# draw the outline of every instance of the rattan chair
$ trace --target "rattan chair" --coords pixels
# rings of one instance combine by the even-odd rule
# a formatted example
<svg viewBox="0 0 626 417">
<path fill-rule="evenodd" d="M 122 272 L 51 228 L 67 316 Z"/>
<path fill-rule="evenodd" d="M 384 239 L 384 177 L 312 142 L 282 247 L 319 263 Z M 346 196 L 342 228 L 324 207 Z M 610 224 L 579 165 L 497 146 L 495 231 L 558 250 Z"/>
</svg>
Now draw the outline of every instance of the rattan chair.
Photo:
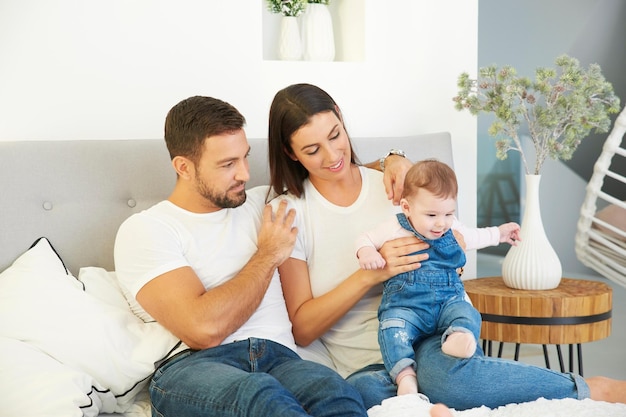
<svg viewBox="0 0 626 417">
<path fill-rule="evenodd" d="M 624 226 L 626 222 L 626 202 L 614 197 L 603 190 L 606 180 L 614 184 L 618 184 L 618 188 L 626 190 L 626 177 L 610 170 L 626 166 L 626 144 L 622 143 L 626 128 L 626 108 L 619 114 L 611 131 L 603 146 L 602 152 L 595 164 L 592 176 L 586 188 L 586 196 L 581 208 L 575 241 L 576 256 L 583 264 L 622 286 L 626 287 L 626 230 Z M 611 216 L 613 220 L 608 220 L 604 215 L 609 209 L 613 212 Z M 616 218 L 620 222 L 620 227 L 616 226 Z"/>
</svg>

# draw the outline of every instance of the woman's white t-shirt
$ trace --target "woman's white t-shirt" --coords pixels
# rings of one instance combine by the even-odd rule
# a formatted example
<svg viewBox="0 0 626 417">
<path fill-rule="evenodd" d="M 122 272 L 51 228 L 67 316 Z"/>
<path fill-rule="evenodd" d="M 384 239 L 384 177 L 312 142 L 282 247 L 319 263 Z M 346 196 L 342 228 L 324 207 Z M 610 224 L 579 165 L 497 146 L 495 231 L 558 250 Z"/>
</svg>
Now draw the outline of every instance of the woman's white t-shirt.
<svg viewBox="0 0 626 417">
<path fill-rule="evenodd" d="M 322 196 L 307 179 L 304 184 L 304 193 L 302 197 L 284 196 L 296 210 L 296 225 L 299 231 L 292 257 L 306 261 L 309 269 L 311 288 L 314 297 L 320 296 L 331 290 L 360 268 L 354 250 L 355 239 L 360 234 L 392 216 L 398 210 L 387 198 L 382 179 L 382 173 L 361 166 L 362 190 L 356 201 L 348 207 L 343 207 L 332 204 Z M 326 355 L 336 370 L 345 377 L 356 370 L 371 363 L 383 363 L 377 339 L 378 323 L 377 312 L 382 292 L 382 284 L 371 289 L 351 310 L 320 338 L 323 348 L 318 342 L 306 348 L 298 347 L 298 351 L 302 356 L 330 365 L 323 357 L 313 357 Z"/>
</svg>

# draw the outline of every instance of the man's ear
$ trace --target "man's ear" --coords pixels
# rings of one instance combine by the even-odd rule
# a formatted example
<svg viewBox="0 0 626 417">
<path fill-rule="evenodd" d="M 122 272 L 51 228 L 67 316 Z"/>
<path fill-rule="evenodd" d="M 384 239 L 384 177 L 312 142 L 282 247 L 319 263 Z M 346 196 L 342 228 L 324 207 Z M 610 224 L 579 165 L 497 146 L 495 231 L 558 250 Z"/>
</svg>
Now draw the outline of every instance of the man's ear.
<svg viewBox="0 0 626 417">
<path fill-rule="evenodd" d="M 195 165 L 188 159 L 182 156 L 175 156 L 172 160 L 172 165 L 178 176 L 184 179 L 188 179 L 192 178 L 195 174 Z"/>
</svg>

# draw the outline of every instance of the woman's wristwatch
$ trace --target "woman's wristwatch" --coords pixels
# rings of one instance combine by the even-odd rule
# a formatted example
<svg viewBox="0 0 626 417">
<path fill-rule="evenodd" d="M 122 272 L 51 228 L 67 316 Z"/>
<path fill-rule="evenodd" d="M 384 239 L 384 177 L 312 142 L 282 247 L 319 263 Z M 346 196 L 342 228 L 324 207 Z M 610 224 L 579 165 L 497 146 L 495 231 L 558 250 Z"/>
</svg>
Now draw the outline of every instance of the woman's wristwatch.
<svg viewBox="0 0 626 417">
<path fill-rule="evenodd" d="M 385 159 L 391 155 L 395 155 L 400 156 L 406 158 L 406 155 L 404 151 L 397 149 L 392 149 L 379 160 L 380 168 L 381 171 L 384 172 L 385 166 Z"/>
</svg>

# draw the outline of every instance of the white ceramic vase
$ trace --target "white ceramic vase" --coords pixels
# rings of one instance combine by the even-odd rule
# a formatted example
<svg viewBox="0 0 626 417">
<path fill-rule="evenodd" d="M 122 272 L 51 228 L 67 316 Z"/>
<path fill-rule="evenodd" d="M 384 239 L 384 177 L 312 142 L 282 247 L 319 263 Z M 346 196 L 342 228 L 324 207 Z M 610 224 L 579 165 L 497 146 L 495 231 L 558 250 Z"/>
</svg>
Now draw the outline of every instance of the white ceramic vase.
<svg viewBox="0 0 626 417">
<path fill-rule="evenodd" d="M 327 5 L 316 3 L 308 3 L 304 14 L 302 18 L 302 24 L 304 48 L 304 59 L 311 61 L 333 61 L 335 56 L 335 44 L 332 17 Z"/>
<path fill-rule="evenodd" d="M 282 16 L 279 40 L 279 46 L 278 51 L 279 59 L 284 60 L 300 60 L 302 57 L 302 45 L 298 21 L 298 17 L 288 16 Z"/>
<path fill-rule="evenodd" d="M 559 285 L 562 275 L 562 268 L 558 256 L 551 245 L 545 233 L 541 216 L 539 196 L 539 188 L 541 175 L 526 175 L 526 199 L 520 234 L 521 241 L 517 245 L 510 248 L 504 259 L 502 267 L 502 275 L 505 285 L 511 288 L 526 290 L 541 290 L 554 289 Z"/>
</svg>

